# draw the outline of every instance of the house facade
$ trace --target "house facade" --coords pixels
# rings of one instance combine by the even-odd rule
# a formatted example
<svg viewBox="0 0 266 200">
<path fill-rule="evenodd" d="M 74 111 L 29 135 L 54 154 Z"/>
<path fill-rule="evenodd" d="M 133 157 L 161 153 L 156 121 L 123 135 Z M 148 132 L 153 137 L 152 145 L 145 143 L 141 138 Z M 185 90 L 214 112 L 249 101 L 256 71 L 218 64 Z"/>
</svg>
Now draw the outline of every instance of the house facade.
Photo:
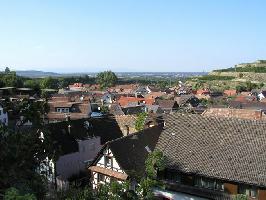
<svg viewBox="0 0 266 200">
<path fill-rule="evenodd" d="M 145 161 L 149 152 L 156 150 L 161 151 L 165 157 L 165 170 L 158 173 L 158 178 L 165 184 L 165 190 L 154 188 L 154 194 L 160 199 L 187 199 L 186 196 L 190 199 L 196 199 L 231 200 L 237 195 L 241 194 L 246 195 L 248 199 L 261 200 L 266 200 L 266 176 L 265 165 L 266 161 L 265 144 L 266 137 L 265 133 L 266 127 L 266 122 L 261 120 L 254 120 L 230 118 L 197 115 L 192 114 L 175 113 L 164 116 L 164 126 L 162 130 L 156 134 L 156 127 L 150 128 L 141 133 L 137 133 L 112 141 L 105 145 L 101 152 L 89 168 L 93 175 L 93 179 L 94 189 L 99 183 L 103 184 L 111 180 L 116 180 L 120 181 L 127 180 L 131 181 L 134 180 L 135 172 L 140 172 L 139 176 L 144 174 Z M 114 165 L 108 164 L 113 162 Z"/>
<path fill-rule="evenodd" d="M 153 151 L 158 140 L 162 128 L 157 127 L 153 127 L 136 133 L 125 136 L 109 142 L 105 144 L 98 155 L 92 163 L 88 168 L 91 173 L 91 182 L 94 189 L 98 188 L 100 184 L 104 184 L 114 180 L 120 182 L 127 180 L 129 180 L 131 184 L 131 188 L 134 189 L 136 184 L 135 177 L 129 175 L 134 174 L 137 176 L 144 176 L 145 168 L 144 164 L 147 157 L 150 152 Z"/>
<path fill-rule="evenodd" d="M 92 166 L 89 168 L 92 172 L 92 185 L 93 189 L 97 189 L 98 188 L 100 184 L 104 184 L 109 183 L 113 180 L 115 180 L 119 182 L 127 180 L 128 175 L 127 175 L 119 165 L 114 156 L 110 148 L 106 147 L 102 152 L 101 156 L 97 161 L 94 166 Z"/>
<path fill-rule="evenodd" d="M 41 138 L 53 141 L 53 143 L 51 147 L 56 154 L 57 159 L 52 161 L 51 159 L 46 158 L 41 164 L 38 170 L 41 174 L 45 174 L 51 185 L 54 184 L 59 189 L 67 189 L 69 185 L 69 179 L 85 171 L 88 164 L 90 164 L 99 153 L 103 145 L 107 142 L 124 136 L 116 123 L 115 119 L 104 118 L 98 119 L 88 118 L 90 119 L 81 119 L 47 124 L 45 131 L 41 133 Z"/>
</svg>

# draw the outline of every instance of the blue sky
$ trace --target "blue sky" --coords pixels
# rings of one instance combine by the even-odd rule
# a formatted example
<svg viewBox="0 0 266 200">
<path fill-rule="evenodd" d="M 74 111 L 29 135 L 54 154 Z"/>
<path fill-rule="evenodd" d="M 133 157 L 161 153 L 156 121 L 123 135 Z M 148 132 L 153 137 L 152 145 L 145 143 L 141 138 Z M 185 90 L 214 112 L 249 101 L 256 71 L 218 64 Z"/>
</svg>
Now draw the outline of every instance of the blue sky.
<svg viewBox="0 0 266 200">
<path fill-rule="evenodd" d="M 229 67 L 240 62 L 247 62 L 259 59 L 266 59 L 266 28 L 265 24 L 266 14 L 266 1 L 262 0 L 245 1 L 241 0 L 224 0 L 220 1 L 206 0 L 93 0 L 0 0 L 0 70 L 7 66 L 17 70 L 34 69 L 39 70 L 61 72 L 96 72 L 108 69 L 115 71 L 208 71 L 216 68 Z"/>
</svg>

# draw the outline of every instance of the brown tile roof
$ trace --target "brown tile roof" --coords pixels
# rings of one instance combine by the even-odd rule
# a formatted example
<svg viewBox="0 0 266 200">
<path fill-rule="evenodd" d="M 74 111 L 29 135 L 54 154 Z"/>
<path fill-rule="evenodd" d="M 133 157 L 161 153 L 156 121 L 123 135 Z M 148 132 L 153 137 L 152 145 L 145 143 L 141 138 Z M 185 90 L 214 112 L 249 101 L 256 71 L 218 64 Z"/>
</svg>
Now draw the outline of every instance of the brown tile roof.
<svg viewBox="0 0 266 200">
<path fill-rule="evenodd" d="M 122 110 L 121 106 L 117 104 L 111 104 L 110 109 L 109 107 L 109 112 L 114 115 L 125 115 L 123 111 Z"/>
<path fill-rule="evenodd" d="M 266 115 L 260 110 L 244 109 L 240 109 L 222 108 L 209 108 L 203 112 L 202 115 L 207 116 L 226 117 L 226 118 L 230 117 L 244 119 L 264 120 L 266 120 Z"/>
<path fill-rule="evenodd" d="M 123 107 L 127 106 L 130 103 L 134 102 L 139 103 L 137 102 L 141 103 L 144 103 L 148 105 L 153 105 L 155 100 L 153 99 L 141 98 L 131 97 L 127 97 L 121 96 L 119 100 L 118 99 L 118 104 Z"/>
<path fill-rule="evenodd" d="M 114 171 L 114 170 L 109 169 L 98 166 L 90 166 L 88 169 L 94 172 L 100 173 L 106 175 L 110 177 L 113 177 L 120 180 L 126 180 L 128 177 L 128 175 L 124 173 Z"/>
<path fill-rule="evenodd" d="M 250 96 L 238 95 L 234 100 L 234 101 L 238 101 L 244 103 L 252 102 L 256 102 L 257 100 L 258 99 L 254 96 Z"/>
<path fill-rule="evenodd" d="M 49 101 L 48 104 L 50 106 L 55 107 L 53 108 L 60 107 L 64 107 L 68 108 L 73 107 L 71 106 L 75 103 L 71 102 L 64 101 L 60 101 L 52 102 L 54 101 Z"/>
<path fill-rule="evenodd" d="M 72 119 L 79 119 L 88 118 L 88 114 L 80 113 L 63 113 L 53 112 L 49 112 L 47 115 L 48 120 L 57 120 L 62 121 L 66 120 L 66 116 L 69 116 L 71 120 Z"/>
<path fill-rule="evenodd" d="M 174 100 L 158 100 L 156 101 L 159 106 L 163 109 L 169 109 L 178 108 L 177 102 Z"/>
<path fill-rule="evenodd" d="M 207 117 L 200 115 L 194 115 L 175 113 L 166 116 L 164 129 L 155 148 L 162 151 L 166 157 L 166 164 L 168 168 L 172 168 L 184 173 L 216 178 L 218 179 L 256 185 L 266 187 L 266 172 L 265 168 L 266 158 L 266 136 L 265 132 L 266 128 L 266 122 L 255 120 L 249 120 L 230 118 Z"/>
</svg>

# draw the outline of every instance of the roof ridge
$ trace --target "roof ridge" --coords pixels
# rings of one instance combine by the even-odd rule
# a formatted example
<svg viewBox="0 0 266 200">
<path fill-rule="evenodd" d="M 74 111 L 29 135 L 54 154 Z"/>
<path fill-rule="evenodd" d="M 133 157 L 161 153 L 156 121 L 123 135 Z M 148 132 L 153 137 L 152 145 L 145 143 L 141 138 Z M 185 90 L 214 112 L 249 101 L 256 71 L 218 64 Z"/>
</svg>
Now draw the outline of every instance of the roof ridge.
<svg viewBox="0 0 266 200">
<path fill-rule="evenodd" d="M 197 114 L 185 113 L 171 113 L 167 115 L 165 115 L 166 117 L 166 123 L 167 121 L 167 116 L 175 116 L 173 117 L 180 116 L 190 116 L 195 118 L 210 119 L 215 119 L 223 121 L 230 121 L 230 123 L 233 119 L 233 121 L 254 122 L 264 124 L 266 125 L 266 121 L 253 119 L 246 119 L 230 117 L 211 116 L 201 115 Z"/>
</svg>

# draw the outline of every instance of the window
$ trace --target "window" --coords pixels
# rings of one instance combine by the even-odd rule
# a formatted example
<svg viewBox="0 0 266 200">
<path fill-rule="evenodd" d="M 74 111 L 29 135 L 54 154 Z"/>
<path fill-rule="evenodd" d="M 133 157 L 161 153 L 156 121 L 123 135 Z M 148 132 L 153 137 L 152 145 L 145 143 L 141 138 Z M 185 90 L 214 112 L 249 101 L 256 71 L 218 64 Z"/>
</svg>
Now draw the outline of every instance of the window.
<svg viewBox="0 0 266 200">
<path fill-rule="evenodd" d="M 196 177 L 194 181 L 194 185 L 198 187 L 201 187 L 209 189 L 224 191 L 224 185 L 221 181 L 207 178 L 201 177 Z"/>
<path fill-rule="evenodd" d="M 257 196 L 257 188 L 255 187 L 250 186 L 246 185 L 240 185 L 239 188 L 239 192 L 240 194 L 244 194 L 248 196 L 249 197 L 256 198 Z"/>
<path fill-rule="evenodd" d="M 181 175 L 178 173 L 174 171 L 168 170 L 166 170 L 165 175 L 166 180 L 173 182 L 180 183 L 181 181 Z"/>
<path fill-rule="evenodd" d="M 105 154 L 104 159 L 105 166 L 111 166 L 111 159 L 107 154 L 106 156 Z"/>
<path fill-rule="evenodd" d="M 105 182 L 105 176 L 102 174 L 99 173 L 97 174 L 98 178 L 98 182 Z"/>
</svg>

